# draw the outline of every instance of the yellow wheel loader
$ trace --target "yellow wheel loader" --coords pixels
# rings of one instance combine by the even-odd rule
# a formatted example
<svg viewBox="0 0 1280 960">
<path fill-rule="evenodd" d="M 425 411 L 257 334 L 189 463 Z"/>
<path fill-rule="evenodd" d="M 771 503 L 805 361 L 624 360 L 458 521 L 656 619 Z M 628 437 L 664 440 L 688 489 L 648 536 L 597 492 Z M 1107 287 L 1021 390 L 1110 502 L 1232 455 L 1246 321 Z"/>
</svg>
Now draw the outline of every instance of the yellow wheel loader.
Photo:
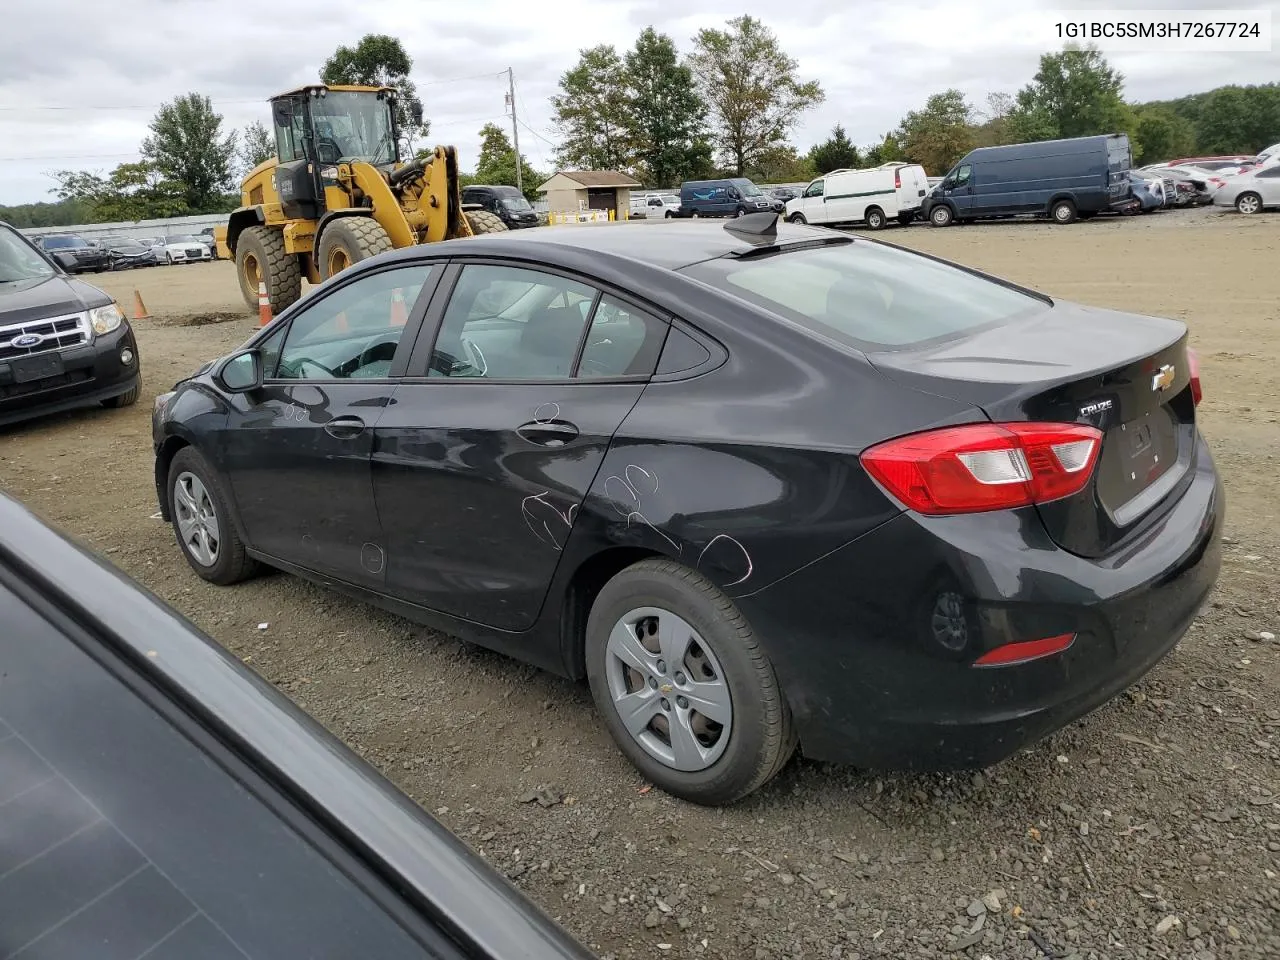
<svg viewBox="0 0 1280 960">
<path fill-rule="evenodd" d="M 234 259 L 243 295 L 250 309 L 258 307 L 259 283 L 265 283 L 273 316 L 300 298 L 302 277 L 316 284 L 358 261 L 398 247 L 506 230 L 500 218 L 479 208 L 463 208 L 455 148 L 436 146 L 429 158 L 401 160 L 396 119 L 396 92 L 393 88 L 315 84 L 287 92 L 270 100 L 278 154 L 251 170 L 242 184 L 242 205 L 232 213 L 226 226 L 214 229 L 219 256 Z M 409 103 L 415 122 L 421 122 L 421 103 Z"/>
</svg>

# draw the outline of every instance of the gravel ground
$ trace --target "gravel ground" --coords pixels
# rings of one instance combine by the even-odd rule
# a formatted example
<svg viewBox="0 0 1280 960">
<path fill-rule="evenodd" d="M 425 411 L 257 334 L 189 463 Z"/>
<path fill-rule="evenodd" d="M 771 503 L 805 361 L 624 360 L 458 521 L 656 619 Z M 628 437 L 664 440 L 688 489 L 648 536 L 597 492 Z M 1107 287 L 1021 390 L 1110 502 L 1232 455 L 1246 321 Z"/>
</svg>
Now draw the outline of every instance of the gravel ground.
<svg viewBox="0 0 1280 960">
<path fill-rule="evenodd" d="M 168 600 L 307 709 L 517 882 L 568 928 L 605 957 L 832 958 L 1280 958 L 1280 575 L 1277 571 L 1277 329 L 1280 319 L 1280 217 L 1178 212 L 1073 225 L 1012 224 L 886 230 L 881 237 L 957 259 L 1071 299 L 1187 320 L 1202 358 L 1206 393 L 1201 420 L 1229 489 L 1227 553 L 1219 588 L 1185 640 L 1141 683 L 1093 715 L 998 767 L 961 776 L 882 776 L 797 760 L 769 787 L 730 810 L 703 810 L 649 790 L 609 742 L 584 689 L 278 574 L 227 590 L 209 586 L 189 572 L 167 527 L 155 518 L 148 417 L 151 398 L 201 361 L 238 344 L 251 331 L 228 263 L 199 264 L 93 278 L 130 304 L 136 286 L 156 319 L 137 323 L 147 384 L 137 408 L 56 416 L 0 433 L 0 485 Z"/>
</svg>

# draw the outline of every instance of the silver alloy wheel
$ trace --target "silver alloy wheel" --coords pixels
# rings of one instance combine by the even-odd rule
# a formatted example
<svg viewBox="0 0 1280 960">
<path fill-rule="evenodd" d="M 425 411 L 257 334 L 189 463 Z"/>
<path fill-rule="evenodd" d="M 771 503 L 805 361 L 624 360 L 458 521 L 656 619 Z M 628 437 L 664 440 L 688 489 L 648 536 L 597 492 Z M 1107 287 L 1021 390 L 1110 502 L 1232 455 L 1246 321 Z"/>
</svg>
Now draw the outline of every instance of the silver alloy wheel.
<svg viewBox="0 0 1280 960">
<path fill-rule="evenodd" d="M 935 224 L 941 225 L 945 225 L 949 223 L 951 219 L 951 214 L 949 209 L 945 207 L 938 207 L 933 212 L 931 218 Z"/>
<path fill-rule="evenodd" d="M 1243 214 L 1247 214 L 1251 215 L 1259 212 L 1261 208 L 1261 203 L 1259 198 L 1253 194 L 1246 194 L 1238 198 L 1236 205 L 1238 211 Z"/>
<path fill-rule="evenodd" d="M 219 556 L 221 541 L 219 521 L 211 495 L 199 477 L 189 472 L 183 472 L 175 479 L 173 506 L 183 547 L 198 564 L 205 567 L 215 566 Z"/>
<path fill-rule="evenodd" d="M 646 753 L 664 765 L 683 772 L 696 772 L 709 768 L 725 753 L 732 732 L 733 708 L 727 680 L 715 654 L 690 624 L 669 611 L 651 606 L 631 610 L 616 623 L 607 641 L 605 671 L 614 708 L 623 725 Z"/>
<path fill-rule="evenodd" d="M 1064 203 L 1057 205 L 1054 209 L 1055 219 L 1060 223 L 1067 223 L 1072 218 L 1072 211 L 1071 207 Z"/>
</svg>

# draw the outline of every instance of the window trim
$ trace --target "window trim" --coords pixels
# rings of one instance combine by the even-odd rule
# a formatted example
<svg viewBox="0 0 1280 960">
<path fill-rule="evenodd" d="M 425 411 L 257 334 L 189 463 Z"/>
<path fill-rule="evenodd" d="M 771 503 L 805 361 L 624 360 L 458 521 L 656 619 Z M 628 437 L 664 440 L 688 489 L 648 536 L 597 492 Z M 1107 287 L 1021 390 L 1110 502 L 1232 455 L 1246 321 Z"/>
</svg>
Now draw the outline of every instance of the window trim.
<svg viewBox="0 0 1280 960">
<path fill-rule="evenodd" d="M 313 294 L 314 300 L 306 299 L 298 301 L 301 308 L 288 315 L 281 352 L 298 317 L 306 314 L 309 310 L 360 280 L 396 270 L 426 267 L 431 270 L 408 312 L 404 333 L 399 340 L 388 375 L 384 377 L 357 378 L 361 384 L 398 383 L 404 375 L 423 315 L 438 286 L 448 264 L 442 258 L 400 260 L 367 270 L 359 271 L 349 278 L 342 278 L 328 289 Z M 331 384 L 352 382 L 352 378 L 273 378 L 264 378 L 264 385 Z M 276 331 L 270 323 L 250 341 L 249 346 L 255 348 Z"/>
<path fill-rule="evenodd" d="M 452 258 L 435 289 L 432 300 L 425 314 L 404 374 L 399 382 L 412 383 L 461 383 L 499 385 L 561 385 L 582 383 L 609 384 L 649 382 L 655 375 L 654 371 L 643 374 L 582 378 L 576 376 L 582 353 L 601 297 L 605 295 L 646 313 L 665 325 L 662 344 L 655 357 L 654 369 L 675 318 L 667 311 L 648 304 L 611 284 L 560 266 L 530 259 L 489 256 Z M 429 365 L 447 308 L 462 271 L 467 266 L 494 266 L 529 270 L 559 277 L 589 286 L 596 291 L 579 339 L 569 378 L 487 378 L 429 376 Z"/>
</svg>

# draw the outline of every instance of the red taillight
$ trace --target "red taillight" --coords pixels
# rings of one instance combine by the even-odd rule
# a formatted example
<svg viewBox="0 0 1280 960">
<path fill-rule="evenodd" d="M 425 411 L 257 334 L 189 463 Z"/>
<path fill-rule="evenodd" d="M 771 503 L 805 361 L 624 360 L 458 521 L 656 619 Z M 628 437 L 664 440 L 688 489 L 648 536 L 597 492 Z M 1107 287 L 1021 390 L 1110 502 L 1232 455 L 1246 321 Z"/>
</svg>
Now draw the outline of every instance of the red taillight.
<svg viewBox="0 0 1280 960">
<path fill-rule="evenodd" d="M 1200 376 L 1200 367 L 1197 353 L 1189 347 L 1186 352 L 1188 364 L 1191 391 L 1194 405 L 1199 405 L 1202 399 L 1202 388 Z"/>
<path fill-rule="evenodd" d="M 1100 450 L 1102 433 L 1087 424 L 1033 423 L 976 424 L 946 428 L 901 437 L 867 449 L 860 458 L 867 472 L 908 508 L 924 514 L 937 515 L 999 510 L 1053 501 L 1079 493 L 1089 481 Z"/>
<path fill-rule="evenodd" d="M 901 179 L 900 168 L 895 168 L 895 189 L 901 189 Z"/>
<path fill-rule="evenodd" d="M 1005 644 L 988 652 L 974 661 L 973 666 L 985 667 L 1014 665 L 1056 654 L 1068 649 L 1074 641 L 1076 634 L 1070 633 L 1042 639 Z"/>
</svg>

